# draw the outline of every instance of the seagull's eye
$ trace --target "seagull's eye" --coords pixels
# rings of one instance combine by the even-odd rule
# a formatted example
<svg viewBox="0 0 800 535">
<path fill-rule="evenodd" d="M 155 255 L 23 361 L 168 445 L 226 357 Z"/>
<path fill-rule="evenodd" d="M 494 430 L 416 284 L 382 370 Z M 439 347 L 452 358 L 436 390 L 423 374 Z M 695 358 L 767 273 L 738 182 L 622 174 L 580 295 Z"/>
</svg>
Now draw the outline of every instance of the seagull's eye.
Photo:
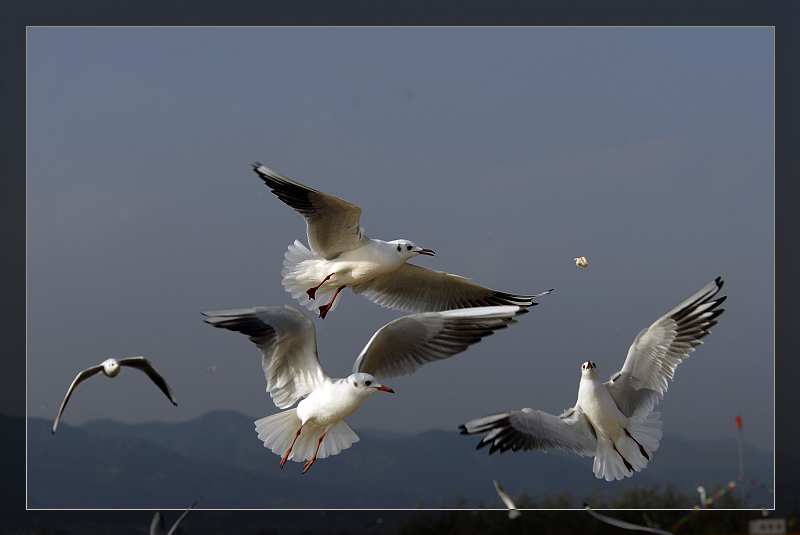
<svg viewBox="0 0 800 535">
<path fill-rule="evenodd" d="M 412 246 L 410 245 L 406 245 L 406 250 L 410 251 L 411 249 L 412 251 Z"/>
<path fill-rule="evenodd" d="M 365 383 L 366 386 L 370 386 L 372 382 L 371 380 L 366 380 Z"/>
</svg>

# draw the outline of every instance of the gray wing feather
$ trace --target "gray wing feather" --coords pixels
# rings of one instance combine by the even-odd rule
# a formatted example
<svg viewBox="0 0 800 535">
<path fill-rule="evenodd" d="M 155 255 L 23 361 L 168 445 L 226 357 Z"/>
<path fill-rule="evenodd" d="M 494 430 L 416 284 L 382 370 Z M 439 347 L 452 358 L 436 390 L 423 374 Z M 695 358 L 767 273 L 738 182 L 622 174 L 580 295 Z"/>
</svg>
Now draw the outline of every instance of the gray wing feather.
<svg viewBox="0 0 800 535">
<path fill-rule="evenodd" d="M 149 532 L 150 535 L 165 535 L 165 528 L 161 511 L 156 511 L 150 525 Z"/>
<path fill-rule="evenodd" d="M 484 307 L 417 314 L 403 317 L 386 325 L 376 332 L 356 360 L 353 371 L 369 373 L 379 380 L 400 375 L 411 374 L 426 363 L 449 358 L 466 350 L 469 346 L 478 342 L 495 331 L 517 322 L 513 317 L 527 312 L 527 309 L 515 306 L 502 306 L 500 307 Z"/>
<path fill-rule="evenodd" d="M 194 502 L 181 514 L 167 533 L 166 535 L 174 535 L 177 531 L 181 523 L 191 510 L 196 504 L 199 500 L 199 499 Z"/>
<path fill-rule="evenodd" d="M 629 349 L 624 365 L 606 384 L 611 395 L 623 414 L 630 417 L 647 415 L 667 390 L 669 380 L 673 379 L 674 372 L 679 363 L 703 343 L 701 339 L 710 333 L 710 328 L 718 323 L 716 318 L 725 311 L 717 307 L 726 300 L 726 296 L 713 299 L 725 283 L 718 277 L 675 307 L 647 328 L 641 331 Z"/>
<path fill-rule="evenodd" d="M 66 405 L 74 390 L 83 382 L 87 379 L 99 373 L 103 370 L 102 364 L 100 364 L 79 372 L 71 384 L 60 407 L 59 411 L 52 427 L 51 434 L 55 433 L 61 416 Z"/>
<path fill-rule="evenodd" d="M 367 240 L 359 223 L 361 209 L 346 201 L 318 191 L 291 180 L 275 172 L 257 162 L 252 166 L 255 171 L 278 198 L 301 214 L 305 218 L 310 249 L 315 254 L 330 260 L 342 252 L 358 248 Z"/>
<path fill-rule="evenodd" d="M 262 365 L 267 383 L 267 389 L 277 407 L 282 409 L 289 407 L 323 383 L 327 378 L 321 367 L 318 359 L 314 324 L 302 312 L 288 305 L 284 307 L 261 307 L 203 313 L 208 317 L 204 320 L 213 326 L 243 333 L 258 347 L 262 355 Z"/>
<path fill-rule="evenodd" d="M 596 436 L 593 428 L 583 413 L 575 408 L 569 409 L 558 417 L 535 409 L 525 408 L 524 409 L 495 414 L 472 420 L 459 426 L 461 434 L 485 434 L 475 449 L 480 449 L 488 445 L 490 454 L 495 452 L 536 450 L 545 451 L 549 448 L 571 451 L 580 455 L 594 455 L 596 447 Z"/>
<path fill-rule="evenodd" d="M 170 388 L 163 377 L 158 371 L 152 363 L 143 357 L 132 357 L 117 361 L 119 365 L 135 368 L 145 373 L 150 379 L 168 398 L 177 407 L 177 402 Z"/>
<path fill-rule="evenodd" d="M 533 296 L 511 294 L 490 289 L 474 283 L 463 277 L 410 264 L 404 263 L 397 269 L 374 278 L 366 282 L 351 286 L 352 291 L 357 294 L 362 294 L 369 300 L 385 307 L 412 312 L 424 312 L 487 306 L 522 306 L 529 307 L 538 304 L 532 300 L 547 294 L 552 290 Z"/>
</svg>

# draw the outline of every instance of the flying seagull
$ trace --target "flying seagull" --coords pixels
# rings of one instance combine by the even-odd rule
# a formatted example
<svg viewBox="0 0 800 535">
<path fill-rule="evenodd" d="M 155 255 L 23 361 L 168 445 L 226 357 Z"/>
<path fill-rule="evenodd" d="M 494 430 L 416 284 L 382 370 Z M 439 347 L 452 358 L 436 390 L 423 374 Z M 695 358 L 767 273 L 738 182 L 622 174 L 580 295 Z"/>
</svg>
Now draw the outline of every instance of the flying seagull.
<svg viewBox="0 0 800 535">
<path fill-rule="evenodd" d="M 89 378 L 102 372 L 106 376 L 112 378 L 117 376 L 120 372 L 123 366 L 139 369 L 147 375 L 169 399 L 177 407 L 177 403 L 172 392 L 166 382 L 152 363 L 143 357 L 139 356 L 118 360 L 111 358 L 106 360 L 99 365 L 80 371 L 73 381 L 68 390 L 60 408 L 52 429 L 52 434 L 56 433 L 56 429 L 63 411 L 70 397 L 75 389 L 83 382 Z"/>
<path fill-rule="evenodd" d="M 660 414 L 651 412 L 665 392 L 678 364 L 699 346 L 724 309 L 717 308 L 727 297 L 713 299 L 723 285 L 721 278 L 717 278 L 682 302 L 647 328 L 641 331 L 631 346 L 621 370 L 605 383 L 599 381 L 597 365 L 591 360 L 583 364 L 576 405 L 557 416 L 530 408 L 495 414 L 467 422 L 459 427 L 462 434 L 486 434 L 476 448 L 490 445 L 489 452 L 502 451 L 564 449 L 581 455 L 594 456 L 593 470 L 597 478 L 604 478 L 608 481 L 621 479 L 645 468 L 662 437 Z"/>
<path fill-rule="evenodd" d="M 272 452 L 282 456 L 280 467 L 288 460 L 305 463 L 303 473 L 319 458 L 335 455 L 360 440 L 343 419 L 357 409 L 367 397 L 378 391 L 393 393 L 392 389 L 379 383 L 382 379 L 412 373 L 424 364 L 454 356 L 495 331 L 516 322 L 515 317 L 528 311 L 519 306 L 499 306 L 424 313 L 402 317 L 384 326 L 375 333 L 356 359 L 351 376 L 334 380 L 322 370 L 317 353 L 315 329 L 313 322 L 295 307 L 280 307 L 262 307 L 204 313 L 205 321 L 213 326 L 243 333 L 260 349 L 268 391 L 276 406 L 285 411 L 257 420 L 255 424 L 258 437 Z"/>
<path fill-rule="evenodd" d="M 510 497 L 504 490 L 500 484 L 499 480 L 495 477 L 493 479 L 493 483 L 496 490 L 501 499 L 508 509 L 508 517 L 512 520 L 518 518 L 521 514 L 517 508 L 513 501 Z"/>
<path fill-rule="evenodd" d="M 150 535 L 174 535 L 183 519 L 187 516 L 189 512 L 196 504 L 199 500 L 199 499 L 194 502 L 180 515 L 176 521 L 168 531 L 166 531 L 162 515 L 160 511 L 156 512 L 151 523 L 149 531 Z"/>
<path fill-rule="evenodd" d="M 662 530 L 657 528 L 635 524 L 629 522 L 623 521 L 595 512 L 588 504 L 584 504 L 584 508 L 589 514 L 597 519 L 610 525 L 624 529 L 654 533 L 662 535 L 674 535 L 670 532 Z"/>
<path fill-rule="evenodd" d="M 310 249 L 297 240 L 287 248 L 282 270 L 283 284 L 286 291 L 310 310 L 318 310 L 320 319 L 336 307 L 338 292 L 347 287 L 382 306 L 409 312 L 438 311 L 483 306 L 509 305 L 529 307 L 537 304 L 532 300 L 551 292 L 528 296 L 504 293 L 481 286 L 462 277 L 410 264 L 408 260 L 418 255 L 435 255 L 432 250 L 423 248 L 405 239 L 386 241 L 367 238 L 359 222 L 362 210 L 351 203 L 318 191 L 286 178 L 257 162 L 253 167 L 255 171 L 278 198 L 301 214 L 305 218 Z"/>
</svg>

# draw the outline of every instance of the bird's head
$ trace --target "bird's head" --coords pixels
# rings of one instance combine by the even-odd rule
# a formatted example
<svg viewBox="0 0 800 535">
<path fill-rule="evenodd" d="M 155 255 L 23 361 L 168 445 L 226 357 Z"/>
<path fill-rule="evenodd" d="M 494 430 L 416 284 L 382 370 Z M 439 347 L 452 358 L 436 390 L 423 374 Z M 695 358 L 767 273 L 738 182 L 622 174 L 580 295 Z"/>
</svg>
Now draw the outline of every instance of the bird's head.
<svg viewBox="0 0 800 535">
<path fill-rule="evenodd" d="M 594 379 L 598 378 L 598 372 L 597 365 L 591 361 L 587 361 L 581 366 L 582 372 L 582 376 L 587 378 Z"/>
<path fill-rule="evenodd" d="M 120 367 L 118 361 L 112 358 L 105 360 L 102 364 L 103 368 L 103 372 L 106 376 L 111 377 L 115 377 L 120 371 Z"/>
<path fill-rule="evenodd" d="M 387 243 L 392 245 L 400 256 L 405 260 L 407 260 L 421 254 L 424 255 L 434 256 L 435 255 L 434 251 L 420 247 L 408 240 L 394 240 Z"/>
<path fill-rule="evenodd" d="M 375 377 L 367 373 L 359 372 L 353 374 L 348 377 L 347 382 L 359 393 L 366 397 L 367 396 L 379 391 L 394 393 L 392 389 L 386 386 L 381 385 L 375 378 Z"/>
</svg>

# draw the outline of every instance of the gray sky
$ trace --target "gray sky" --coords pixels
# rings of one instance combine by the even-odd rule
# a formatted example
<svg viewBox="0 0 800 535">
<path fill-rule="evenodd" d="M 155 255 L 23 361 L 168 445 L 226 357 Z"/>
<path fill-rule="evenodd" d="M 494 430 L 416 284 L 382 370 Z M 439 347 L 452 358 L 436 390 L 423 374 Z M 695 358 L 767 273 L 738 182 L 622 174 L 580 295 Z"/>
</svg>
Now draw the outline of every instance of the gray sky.
<svg viewBox="0 0 800 535">
<path fill-rule="evenodd" d="M 385 381 L 397 394 L 373 396 L 347 420 L 353 429 L 375 428 L 410 433 L 431 429 L 454 430 L 463 421 L 493 412 L 529 406 L 556 414 L 575 403 L 581 363 L 592 358 L 606 377 L 619 369 L 635 334 L 716 276 L 725 278 L 726 311 L 704 345 L 679 367 L 660 409 L 666 434 L 736 439 L 735 414 L 743 415 L 745 440 L 769 452 L 773 448 L 774 346 L 773 30 L 769 28 L 29 28 L 28 33 L 28 159 L 27 224 L 28 414 L 52 420 L 75 373 L 110 357 L 146 356 L 162 371 L 180 403 L 175 409 L 142 373 L 126 369 L 117 379 L 95 378 L 75 392 L 61 422 L 72 425 L 104 417 L 130 422 L 187 420 L 216 409 L 235 409 L 257 418 L 277 412 L 268 395 L 257 349 L 244 337 L 204 325 L 200 311 L 295 303 L 281 285 L 282 253 L 294 239 L 306 240 L 303 218 L 271 194 L 249 167 L 256 160 L 295 180 L 359 205 L 368 237 L 387 239 L 406 238 L 436 251 L 436 258 L 418 257 L 411 263 L 462 275 L 497 290 L 526 294 L 555 289 L 515 325 L 448 361 L 425 366 L 414 375 Z M 373 332 L 404 313 L 378 307 L 348 290 L 325 322 L 315 319 L 322 367 L 334 377 L 345 376 Z M 578 268 L 572 258 L 584 255 L 590 267 Z"/>
</svg>

